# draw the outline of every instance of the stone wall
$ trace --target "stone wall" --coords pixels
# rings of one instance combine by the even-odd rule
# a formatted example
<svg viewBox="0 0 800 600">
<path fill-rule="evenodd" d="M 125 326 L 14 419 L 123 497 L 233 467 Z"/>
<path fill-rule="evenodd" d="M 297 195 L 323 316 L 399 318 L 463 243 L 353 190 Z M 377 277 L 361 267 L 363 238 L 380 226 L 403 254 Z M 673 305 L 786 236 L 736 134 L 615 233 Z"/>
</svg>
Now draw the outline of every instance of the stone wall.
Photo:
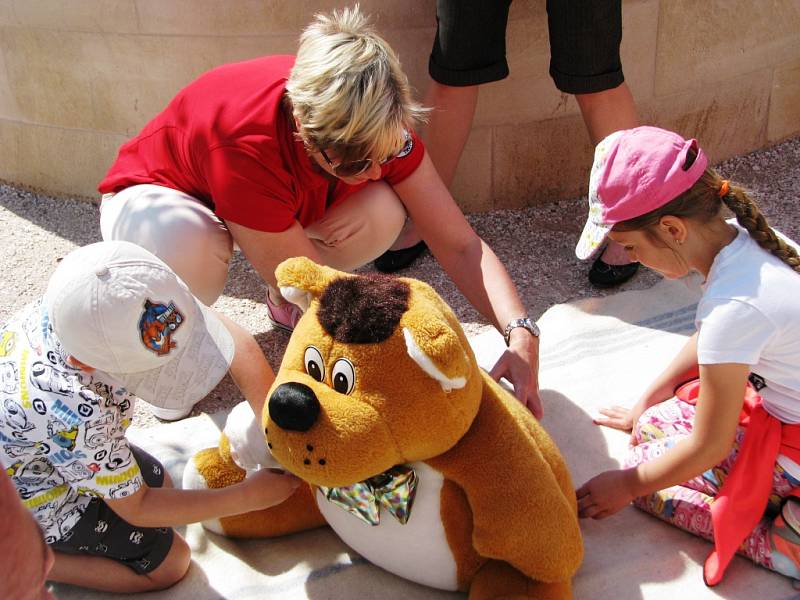
<svg viewBox="0 0 800 600">
<path fill-rule="evenodd" d="M 212 66 L 265 54 L 293 52 L 299 32 L 314 12 L 344 5 L 331 0 L 0 0 L 0 179 L 39 188 L 52 193 L 93 197 L 95 186 L 115 156 L 118 146 L 142 127 L 184 85 Z M 767 3 L 736 0 L 625 0 L 624 5 L 623 66 L 643 123 L 653 123 L 699 138 L 715 161 L 755 149 L 800 133 L 800 3 L 796 0 L 773 0 Z M 525 206 L 583 193 L 592 151 L 574 98 L 557 92 L 548 74 L 549 50 L 544 0 L 517 0 L 512 6 L 508 35 L 509 79 L 482 88 L 476 119 L 454 186 L 454 194 L 466 212 Z M 378 28 L 397 51 L 420 98 L 427 87 L 427 61 L 434 30 L 434 0 L 361 0 L 362 10 L 373 15 Z"/>
</svg>

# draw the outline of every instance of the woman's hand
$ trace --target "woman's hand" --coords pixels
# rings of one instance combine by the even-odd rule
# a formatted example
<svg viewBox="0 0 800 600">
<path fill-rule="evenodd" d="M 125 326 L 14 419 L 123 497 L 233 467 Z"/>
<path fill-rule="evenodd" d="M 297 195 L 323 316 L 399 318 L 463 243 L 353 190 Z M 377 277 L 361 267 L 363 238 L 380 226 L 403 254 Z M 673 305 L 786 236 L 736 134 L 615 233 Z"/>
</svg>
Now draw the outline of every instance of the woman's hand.
<svg viewBox="0 0 800 600">
<path fill-rule="evenodd" d="M 439 176 L 427 152 L 415 171 L 392 187 L 401 200 L 418 231 L 446 272 L 473 306 L 501 331 L 511 319 L 524 316 L 527 312 L 507 271 L 491 249 L 474 231 Z M 543 414 L 538 388 L 538 340 L 522 327 L 511 331 L 509 348 L 500 358 L 489 374 L 496 380 L 506 377 L 514 386 L 516 396 L 537 418 Z"/>
<path fill-rule="evenodd" d="M 247 499 L 250 506 L 249 510 L 258 510 L 268 508 L 281 503 L 290 497 L 302 483 L 300 479 L 290 474 L 268 469 L 262 469 L 250 475 L 241 484 L 247 488 Z"/>
<path fill-rule="evenodd" d="M 523 328 L 517 328 L 511 331 L 509 347 L 503 354 L 488 374 L 497 381 L 504 376 L 513 384 L 516 398 L 529 409 L 536 418 L 541 419 L 543 415 L 543 408 L 538 385 L 538 373 L 539 343 L 537 338 Z"/>
<path fill-rule="evenodd" d="M 579 517 L 584 518 L 602 519 L 614 514 L 626 506 L 638 495 L 635 491 L 635 480 L 636 469 L 604 471 L 588 481 L 576 491 L 578 506 Z"/>
</svg>

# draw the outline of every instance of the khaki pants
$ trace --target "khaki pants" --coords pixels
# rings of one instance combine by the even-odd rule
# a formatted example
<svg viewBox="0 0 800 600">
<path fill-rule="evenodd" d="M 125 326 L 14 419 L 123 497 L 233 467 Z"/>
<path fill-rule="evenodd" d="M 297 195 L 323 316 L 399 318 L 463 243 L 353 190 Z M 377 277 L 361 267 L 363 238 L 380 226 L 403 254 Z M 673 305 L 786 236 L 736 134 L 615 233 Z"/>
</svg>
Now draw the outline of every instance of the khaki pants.
<svg viewBox="0 0 800 600">
<path fill-rule="evenodd" d="M 159 185 L 143 184 L 127 188 L 115 194 L 104 194 L 101 205 L 101 233 L 104 241 L 117 240 L 129 241 L 143 247 L 163 260 L 184 280 L 194 294 L 209 306 L 222 294 L 234 245 L 231 234 L 225 225 L 209 208 L 188 194 Z M 322 257 L 324 264 L 342 270 L 350 270 L 368 263 L 388 249 L 400 233 L 406 218 L 406 212 L 401 202 L 390 186 L 384 182 L 373 182 L 347 198 L 306 229 L 306 233 Z"/>
</svg>

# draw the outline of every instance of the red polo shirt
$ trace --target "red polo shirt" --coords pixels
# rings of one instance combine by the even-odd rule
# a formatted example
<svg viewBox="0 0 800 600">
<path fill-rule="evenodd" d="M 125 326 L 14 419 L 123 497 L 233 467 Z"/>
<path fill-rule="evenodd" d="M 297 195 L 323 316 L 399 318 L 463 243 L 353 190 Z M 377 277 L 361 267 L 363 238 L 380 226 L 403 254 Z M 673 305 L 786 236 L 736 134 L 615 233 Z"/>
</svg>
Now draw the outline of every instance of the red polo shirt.
<svg viewBox="0 0 800 600">
<path fill-rule="evenodd" d="M 259 231 L 282 232 L 297 221 L 305 227 L 321 218 L 325 211 L 329 179 L 313 165 L 301 142 L 295 139 L 287 117 L 281 107 L 286 81 L 294 62 L 294 56 L 269 56 L 247 61 L 224 65 L 206 73 L 180 91 L 167 107 L 134 138 L 121 147 L 116 160 L 98 188 L 101 193 L 116 192 L 136 184 L 155 184 L 183 191 L 207 204 L 222 219 Z M 401 182 L 418 167 L 424 154 L 422 142 L 412 133 L 413 146 L 405 155 L 382 165 L 382 178 L 391 185 Z M 337 180 L 331 206 L 365 185 L 351 186 Z"/>
</svg>

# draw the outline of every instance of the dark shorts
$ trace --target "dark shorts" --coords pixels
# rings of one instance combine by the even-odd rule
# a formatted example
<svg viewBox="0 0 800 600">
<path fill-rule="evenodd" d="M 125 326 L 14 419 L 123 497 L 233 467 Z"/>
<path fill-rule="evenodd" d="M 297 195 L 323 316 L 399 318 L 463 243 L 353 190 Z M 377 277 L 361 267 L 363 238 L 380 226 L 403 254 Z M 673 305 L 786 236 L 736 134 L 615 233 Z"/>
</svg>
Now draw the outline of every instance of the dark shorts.
<svg viewBox="0 0 800 600">
<path fill-rule="evenodd" d="M 622 34 L 621 0 L 547 0 L 547 8 L 551 53 L 550 74 L 559 90 L 572 94 L 594 93 L 618 87 L 624 80 L 619 52 Z M 451 86 L 466 86 L 482 84 L 505 78 L 509 72 L 506 56 L 506 28 L 511 0 L 437 0 L 437 31 L 429 63 L 429 73 L 436 82 Z"/>
<path fill-rule="evenodd" d="M 91 501 L 80 519 L 64 538 L 50 545 L 54 551 L 76 554 L 83 554 L 107 558 L 125 565 L 140 575 L 152 572 L 164 561 L 172 545 L 174 534 L 173 528 L 145 528 L 132 525 L 123 520 L 113 512 L 103 500 L 95 498 Z M 132 446 L 132 451 L 147 485 L 151 487 L 162 487 L 164 479 L 164 469 L 160 462 L 152 456 L 139 448 Z"/>
</svg>

